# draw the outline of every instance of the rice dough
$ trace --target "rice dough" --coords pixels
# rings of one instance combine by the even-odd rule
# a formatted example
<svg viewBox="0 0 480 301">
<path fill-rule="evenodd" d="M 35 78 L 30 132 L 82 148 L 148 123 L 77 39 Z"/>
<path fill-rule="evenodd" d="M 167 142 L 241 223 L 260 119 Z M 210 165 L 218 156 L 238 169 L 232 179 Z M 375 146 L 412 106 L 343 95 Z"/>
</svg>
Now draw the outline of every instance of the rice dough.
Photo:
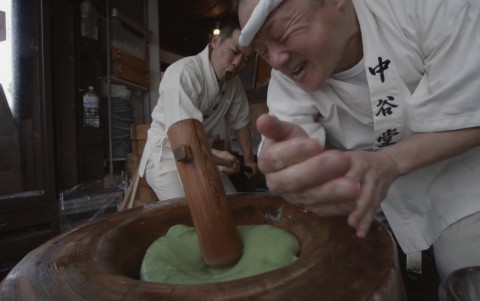
<svg viewBox="0 0 480 301">
<path fill-rule="evenodd" d="M 243 255 L 236 264 L 225 268 L 214 268 L 206 266 L 203 261 L 195 228 L 183 225 L 175 225 L 170 228 L 166 235 L 155 240 L 147 250 L 142 263 L 140 274 L 140 279 L 146 281 L 173 284 L 196 284 L 226 281 L 252 276 L 285 266 L 295 261 L 298 257 L 300 246 L 298 240 L 290 233 L 280 228 L 269 225 L 244 225 L 236 226 L 243 243 Z"/>
</svg>

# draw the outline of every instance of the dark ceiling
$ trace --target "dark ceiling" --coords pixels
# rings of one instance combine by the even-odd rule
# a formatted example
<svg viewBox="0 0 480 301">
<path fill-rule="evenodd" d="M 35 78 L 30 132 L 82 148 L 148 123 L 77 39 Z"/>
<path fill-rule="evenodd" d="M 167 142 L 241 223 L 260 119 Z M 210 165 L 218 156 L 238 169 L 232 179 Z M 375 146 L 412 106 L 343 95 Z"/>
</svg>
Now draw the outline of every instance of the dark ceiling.
<svg viewBox="0 0 480 301">
<path fill-rule="evenodd" d="M 207 32 L 211 31 L 216 21 L 223 22 L 230 14 L 232 0 L 169 0 L 167 1 L 163 0 L 159 2 L 160 17 L 164 16 L 175 17 L 188 23 L 200 30 Z"/>
<path fill-rule="evenodd" d="M 159 0 L 159 4 L 160 42 L 163 48 L 184 55 L 192 55 L 202 50 L 207 44 L 209 39 L 209 35 L 215 26 L 216 22 L 224 23 L 227 18 L 231 17 L 231 12 L 232 0 Z"/>
</svg>

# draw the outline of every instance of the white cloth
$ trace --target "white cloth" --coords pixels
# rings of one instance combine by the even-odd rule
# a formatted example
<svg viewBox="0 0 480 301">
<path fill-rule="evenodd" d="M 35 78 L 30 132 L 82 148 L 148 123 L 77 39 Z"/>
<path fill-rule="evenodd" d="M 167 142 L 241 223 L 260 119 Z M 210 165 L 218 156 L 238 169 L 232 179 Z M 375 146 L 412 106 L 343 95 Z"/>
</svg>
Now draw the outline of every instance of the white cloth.
<svg viewBox="0 0 480 301">
<path fill-rule="evenodd" d="M 271 11 L 278 7 L 284 0 L 260 0 L 254 9 L 249 19 L 242 30 L 239 39 L 239 44 L 244 47 L 249 45 L 267 18 Z"/>
<path fill-rule="evenodd" d="M 177 171 L 173 171 L 160 174 L 154 170 L 155 166 L 151 160 L 147 164 L 145 174 L 146 180 L 149 185 L 153 190 L 157 196 L 160 201 L 183 197 L 185 197 L 185 194 L 179 173 Z M 225 193 L 228 194 L 235 193 L 236 189 L 229 179 L 227 175 L 221 175 L 220 177 Z"/>
<path fill-rule="evenodd" d="M 368 89 L 368 85 L 365 67 L 365 63 L 364 59 L 361 59 L 355 66 L 348 70 L 337 73 L 331 75 L 332 78 L 337 80 L 350 83 Z"/>
<path fill-rule="evenodd" d="M 231 130 L 235 131 L 248 125 L 250 120 L 248 101 L 240 80 L 237 76 L 220 87 L 209 59 L 209 45 L 204 50 L 197 55 L 181 59 L 167 68 L 159 87 L 159 100 L 152 113 L 152 121 L 147 140 L 139 167 L 139 174 L 143 177 L 148 162 L 152 161 L 150 171 L 155 173 L 159 176 L 168 172 L 177 171 L 176 165 L 167 134 L 168 128 L 174 123 L 181 120 L 192 118 L 202 121 L 207 137 L 225 120 Z"/>
<path fill-rule="evenodd" d="M 369 89 L 330 78 L 319 91 L 308 93 L 302 90 L 286 76 L 274 70 L 270 81 L 267 99 L 270 113 L 282 119 L 299 124 L 312 136 L 332 147 L 345 150 L 364 150 L 371 151 L 381 148 L 383 143 L 394 142 L 409 136 L 414 132 L 435 132 L 480 126 L 480 78 L 477 73 L 480 67 L 480 36 L 479 0 L 459 0 L 455 1 L 433 0 L 353 0 L 362 32 L 365 64 Z M 465 153 L 425 168 L 421 168 L 397 180 L 382 203 L 382 208 L 404 253 L 411 253 L 427 249 L 448 226 L 464 217 L 480 210 L 480 148 L 475 148 Z M 380 74 L 375 71 L 381 57 L 383 63 L 389 59 L 389 68 L 384 71 L 385 86 L 381 84 Z M 399 135 L 382 136 L 388 130 Z M 390 116 L 387 109 L 391 109 L 393 118 L 379 118 Z"/>
</svg>

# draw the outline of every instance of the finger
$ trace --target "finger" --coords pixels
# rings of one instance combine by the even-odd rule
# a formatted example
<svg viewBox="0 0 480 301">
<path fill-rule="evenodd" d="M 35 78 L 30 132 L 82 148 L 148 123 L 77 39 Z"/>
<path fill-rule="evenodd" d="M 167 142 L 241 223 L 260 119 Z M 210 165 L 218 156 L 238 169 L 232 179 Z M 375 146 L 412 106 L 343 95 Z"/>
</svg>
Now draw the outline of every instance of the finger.
<svg viewBox="0 0 480 301">
<path fill-rule="evenodd" d="M 233 174 L 238 173 L 239 169 L 234 166 L 230 167 L 218 166 L 217 167 L 220 173 L 225 175 L 229 175 Z"/>
<path fill-rule="evenodd" d="M 212 149 L 212 154 L 214 163 L 217 165 L 225 166 L 227 167 L 232 165 L 236 163 L 234 162 L 239 160 L 238 159 L 227 151 L 220 151 Z"/>
<path fill-rule="evenodd" d="M 322 153 L 324 149 L 322 145 L 317 140 L 303 137 L 301 138 L 296 138 L 272 144 L 268 146 L 264 145 L 258 164 L 259 169 L 264 173 L 270 173 L 278 171 L 290 166 L 306 160 L 314 156 Z"/>
<path fill-rule="evenodd" d="M 267 174 L 267 184 L 269 188 L 273 193 L 280 194 L 291 192 L 299 192 L 314 187 L 319 186 L 326 182 L 336 178 L 341 177 L 350 169 L 350 158 L 340 151 L 330 150 L 310 158 L 297 164 L 289 166 L 277 172 L 272 172 Z"/>
<path fill-rule="evenodd" d="M 308 137 L 307 133 L 299 126 L 295 124 L 289 122 L 281 121 L 277 118 L 271 115 L 267 114 L 262 114 L 257 120 L 256 124 L 258 129 L 260 133 L 266 137 L 275 141 L 287 140 L 296 137 Z"/>
<path fill-rule="evenodd" d="M 357 201 L 357 206 L 354 212 L 351 213 L 348 219 L 348 224 L 356 229 L 356 235 L 359 237 L 365 237 L 368 232 L 371 223 L 373 219 L 376 212 L 377 207 L 376 196 L 375 192 L 377 188 L 375 182 L 367 179 L 362 183 L 362 189 L 359 197 Z"/>
<path fill-rule="evenodd" d="M 236 157 L 229 166 L 221 165 L 217 165 L 218 170 L 223 174 L 231 174 L 238 173 L 240 170 L 240 163 L 238 159 Z"/>
<path fill-rule="evenodd" d="M 216 165 L 228 167 L 233 165 L 235 162 L 236 161 L 232 158 L 227 159 L 216 155 L 213 155 L 213 160 Z"/>
<path fill-rule="evenodd" d="M 362 238 L 366 237 L 368 233 L 376 212 L 376 210 L 375 209 L 367 212 L 360 220 L 356 228 L 356 235 L 361 238 Z"/>
<path fill-rule="evenodd" d="M 217 165 L 217 170 L 218 168 L 219 173 L 225 175 L 230 174 L 230 168 L 227 168 L 223 166 Z"/>
<path fill-rule="evenodd" d="M 357 182 L 349 178 L 343 177 L 341 178 L 337 178 L 319 186 L 301 192 L 287 193 L 282 196 L 290 202 L 304 207 L 307 206 L 317 206 L 329 204 L 338 204 L 350 202 L 351 203 L 357 199 L 360 192 L 360 188 Z"/>
<path fill-rule="evenodd" d="M 343 216 L 347 215 L 352 212 L 355 208 L 355 202 L 342 202 L 338 203 L 319 204 L 303 207 L 307 210 L 314 213 L 319 216 L 325 217 L 336 216 Z"/>
<path fill-rule="evenodd" d="M 256 164 L 245 164 L 245 167 L 249 167 L 250 169 L 250 171 L 245 170 L 244 173 L 245 176 L 249 179 L 253 178 L 256 174 L 257 172 L 257 168 Z M 242 168 L 241 169 L 242 171 Z"/>
</svg>

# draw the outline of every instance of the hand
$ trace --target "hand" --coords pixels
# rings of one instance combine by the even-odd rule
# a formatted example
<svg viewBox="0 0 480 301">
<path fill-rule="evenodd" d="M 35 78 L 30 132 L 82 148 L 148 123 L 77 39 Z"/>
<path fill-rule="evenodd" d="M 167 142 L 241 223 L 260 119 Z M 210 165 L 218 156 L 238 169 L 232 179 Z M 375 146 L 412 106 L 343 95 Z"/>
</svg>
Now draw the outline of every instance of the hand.
<svg viewBox="0 0 480 301">
<path fill-rule="evenodd" d="M 244 172 L 245 176 L 249 179 L 252 179 L 258 172 L 258 168 L 256 162 L 244 162 L 244 165 L 250 167 L 252 171 L 253 172 Z"/>
<path fill-rule="evenodd" d="M 347 176 L 359 182 L 361 186 L 360 194 L 356 202 L 356 208 L 349 216 L 348 221 L 349 225 L 355 228 L 357 237 L 365 237 L 369 230 L 371 223 L 382 200 L 384 200 L 392 183 L 399 175 L 399 171 L 395 163 L 386 151 L 373 152 L 353 151 L 346 153 L 350 156 L 352 164 Z"/>
<path fill-rule="evenodd" d="M 230 153 L 226 151 L 220 151 L 212 148 L 212 153 L 214 157 L 214 162 L 215 162 L 220 173 L 221 174 L 228 175 L 238 173 L 240 170 L 240 162 L 235 156 Z"/>
<path fill-rule="evenodd" d="M 257 119 L 257 128 L 265 136 L 258 164 L 259 168 L 265 175 L 269 189 L 273 193 L 281 196 L 289 202 L 300 206 L 321 216 L 345 215 L 351 213 L 355 208 L 355 202 L 360 192 L 359 184 L 354 178 L 344 176 L 351 169 L 351 156 L 343 152 L 332 150 L 326 151 L 317 140 L 309 138 L 306 132 L 299 126 L 292 123 L 283 122 L 272 116 L 265 114 Z"/>
</svg>

